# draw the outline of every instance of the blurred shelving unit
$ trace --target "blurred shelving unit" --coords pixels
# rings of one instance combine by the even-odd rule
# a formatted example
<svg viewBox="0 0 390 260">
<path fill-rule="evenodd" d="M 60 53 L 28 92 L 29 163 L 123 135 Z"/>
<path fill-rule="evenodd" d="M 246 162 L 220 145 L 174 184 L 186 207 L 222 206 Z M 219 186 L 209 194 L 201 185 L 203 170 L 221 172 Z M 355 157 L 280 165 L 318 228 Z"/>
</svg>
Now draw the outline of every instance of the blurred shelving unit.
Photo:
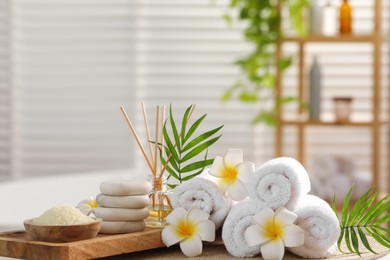
<svg viewBox="0 0 390 260">
<path fill-rule="evenodd" d="M 309 43 L 319 43 L 323 44 L 342 43 L 363 43 L 372 45 L 372 65 L 373 73 L 371 90 L 372 88 L 372 106 L 371 113 L 372 119 L 363 121 L 354 121 L 339 123 L 334 121 L 310 120 L 306 117 L 304 108 L 300 107 L 297 110 L 297 120 L 284 119 L 283 109 L 279 109 L 275 134 L 275 156 L 283 156 L 283 150 L 284 146 L 283 137 L 283 131 L 286 126 L 293 126 L 297 128 L 297 159 L 305 165 L 305 130 L 309 127 L 363 127 L 371 129 L 371 164 L 372 182 L 375 187 L 380 187 L 380 150 L 381 138 L 380 131 L 381 126 L 385 126 L 387 135 L 389 136 L 389 126 L 387 120 L 382 120 L 380 115 L 381 103 L 381 89 L 388 86 L 381 86 L 381 63 L 382 53 L 381 46 L 384 42 L 388 42 L 388 36 L 383 33 L 381 28 L 382 14 L 382 0 L 372 0 L 374 9 L 373 22 L 374 26 L 372 32 L 368 34 L 358 35 L 341 35 L 333 36 L 311 35 L 301 37 L 287 36 L 278 45 L 276 52 L 276 58 L 279 59 L 282 55 L 283 44 L 288 43 L 294 43 L 298 45 L 297 65 L 298 67 L 298 89 L 297 91 L 299 100 L 305 100 L 306 95 L 305 82 L 305 45 Z M 276 79 L 276 98 L 283 97 L 282 76 L 282 71 L 277 68 Z M 387 171 L 387 181 L 388 193 L 390 193 L 390 167 L 388 162 Z M 386 150 L 390 151 L 390 142 L 388 141 Z M 386 102 L 390 103 L 390 99 Z M 387 112 L 390 116 L 390 111 Z M 389 152 L 387 157 L 389 159 Z"/>
</svg>

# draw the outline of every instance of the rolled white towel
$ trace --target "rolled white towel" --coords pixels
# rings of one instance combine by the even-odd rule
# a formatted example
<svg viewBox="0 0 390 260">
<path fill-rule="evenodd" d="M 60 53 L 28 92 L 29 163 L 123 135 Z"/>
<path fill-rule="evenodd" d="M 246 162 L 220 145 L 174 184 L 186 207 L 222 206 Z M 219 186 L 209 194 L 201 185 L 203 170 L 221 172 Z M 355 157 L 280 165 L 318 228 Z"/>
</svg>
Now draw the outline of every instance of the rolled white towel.
<svg viewBox="0 0 390 260">
<path fill-rule="evenodd" d="M 194 206 L 210 214 L 210 220 L 214 222 L 216 229 L 221 227 L 229 211 L 231 204 L 231 200 L 225 196 L 214 182 L 201 178 L 195 178 L 181 184 L 175 188 L 169 196 L 170 197 L 173 208 L 181 207 L 187 210 Z"/>
<path fill-rule="evenodd" d="M 230 211 L 223 225 L 222 232 L 222 237 L 225 246 L 227 250 L 232 256 L 239 257 L 252 257 L 256 255 L 260 254 L 260 246 L 250 247 L 246 242 L 244 234 L 246 229 L 253 224 L 252 218 L 256 213 L 265 208 L 265 205 L 261 203 L 257 203 L 253 201 L 238 202 Z"/>
<path fill-rule="evenodd" d="M 290 210 L 294 209 L 298 201 L 310 191 L 310 182 L 309 177 L 304 167 L 299 162 L 292 158 L 282 157 L 270 160 L 256 169 L 253 181 L 248 185 L 249 196 L 252 200 L 262 202 L 267 206 L 275 210 L 280 207 L 285 207 Z"/>
<path fill-rule="evenodd" d="M 306 258 L 325 258 L 330 254 L 340 234 L 340 229 L 339 222 L 335 214 L 329 205 L 321 199 L 315 196 L 308 195 L 300 201 L 298 206 L 294 212 L 298 217 L 296 224 L 305 231 L 305 240 L 304 245 L 287 249 L 291 252 L 299 256 Z"/>
</svg>

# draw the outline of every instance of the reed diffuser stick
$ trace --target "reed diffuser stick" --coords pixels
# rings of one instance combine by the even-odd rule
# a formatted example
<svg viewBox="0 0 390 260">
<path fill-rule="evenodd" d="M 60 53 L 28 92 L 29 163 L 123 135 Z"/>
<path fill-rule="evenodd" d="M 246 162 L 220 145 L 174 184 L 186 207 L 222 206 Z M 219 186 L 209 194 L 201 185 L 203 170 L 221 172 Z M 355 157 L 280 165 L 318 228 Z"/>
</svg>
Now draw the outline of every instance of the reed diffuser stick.
<svg viewBox="0 0 390 260">
<path fill-rule="evenodd" d="M 150 161 L 149 160 L 137 134 L 123 106 L 120 107 L 122 113 L 124 116 L 126 120 L 128 125 L 132 132 L 138 144 L 139 148 L 140 148 L 147 163 L 151 171 L 154 172 L 153 168 Z"/>
<path fill-rule="evenodd" d="M 154 160 L 154 176 L 157 177 L 157 160 L 158 148 L 159 128 L 159 120 L 160 108 L 161 107 L 157 106 L 156 111 L 156 125 L 155 140 L 154 145 L 155 143 Z"/>
<path fill-rule="evenodd" d="M 165 117 L 166 109 L 165 105 L 162 106 L 162 110 L 161 127 L 162 127 L 161 132 L 161 153 L 163 157 L 164 155 L 164 144 L 165 146 L 164 140 L 163 129 L 165 121 Z M 163 169 L 163 164 L 161 164 L 161 169 Z"/>
<path fill-rule="evenodd" d="M 196 107 L 196 104 L 194 104 L 193 103 L 192 108 L 187 119 L 187 123 L 186 121 L 187 124 L 190 119 Z"/>
<path fill-rule="evenodd" d="M 146 130 L 146 132 L 148 140 L 151 140 L 150 136 L 150 132 L 148 122 L 146 113 L 145 106 L 144 102 L 142 100 L 141 105 L 143 114 L 144 122 Z M 150 155 L 152 160 L 154 160 L 154 158 L 152 146 L 151 142 L 148 142 L 149 144 Z M 154 165 L 154 161 L 152 161 L 153 166 Z"/>
</svg>

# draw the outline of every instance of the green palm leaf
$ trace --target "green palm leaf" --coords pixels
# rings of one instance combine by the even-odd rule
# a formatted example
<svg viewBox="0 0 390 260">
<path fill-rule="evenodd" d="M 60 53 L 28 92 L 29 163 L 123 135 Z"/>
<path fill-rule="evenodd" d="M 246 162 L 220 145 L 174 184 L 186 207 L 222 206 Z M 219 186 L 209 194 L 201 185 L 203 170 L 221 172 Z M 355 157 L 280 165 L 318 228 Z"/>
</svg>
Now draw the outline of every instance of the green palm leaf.
<svg viewBox="0 0 390 260">
<path fill-rule="evenodd" d="M 205 150 L 217 141 L 221 136 L 221 135 L 217 137 L 216 137 L 201 144 L 197 146 L 192 150 L 187 153 L 181 160 L 183 162 L 185 162 L 190 159 L 194 157 L 199 154 Z"/>
<path fill-rule="evenodd" d="M 351 239 L 354 251 L 360 256 L 359 245 L 358 238 L 356 232 L 354 228 L 350 228 L 351 234 Z"/>
<path fill-rule="evenodd" d="M 371 252 L 375 254 L 377 254 L 371 247 L 368 241 L 366 236 L 363 231 L 359 226 L 358 229 L 359 236 L 365 248 L 366 248 Z"/>
<path fill-rule="evenodd" d="M 207 159 L 208 150 L 212 145 L 218 141 L 221 135 L 216 136 L 223 126 L 220 126 L 205 132 L 195 137 L 194 135 L 208 114 L 205 114 L 198 118 L 192 125 L 188 127 L 191 114 L 194 109 L 193 105 L 189 106 L 184 113 L 181 120 L 175 120 L 171 104 L 169 112 L 169 123 L 167 119 L 163 127 L 163 134 L 166 144 L 164 147 L 164 154 L 160 154 L 161 161 L 163 165 L 167 165 L 166 170 L 168 174 L 168 178 L 172 177 L 180 183 L 189 180 L 203 172 L 204 168 L 212 164 L 214 160 L 212 159 Z M 203 153 L 204 153 L 203 160 L 195 159 Z M 178 127 L 175 123 L 181 121 L 181 125 Z M 170 185 L 171 189 L 177 185 Z M 180 129 L 180 134 L 178 131 Z"/>
<path fill-rule="evenodd" d="M 194 106 L 192 104 L 191 106 L 187 108 L 185 112 L 183 117 L 181 129 L 181 133 L 185 133 L 186 132 L 186 128 L 188 121 L 189 117 L 188 119 L 191 110 L 192 110 Z M 184 143 L 184 134 L 182 134 L 181 137 L 181 142 Z"/>
<path fill-rule="evenodd" d="M 184 133 L 181 134 L 185 137 L 184 138 L 183 144 L 184 143 L 189 139 L 199 126 L 207 115 L 206 113 L 205 115 L 204 115 L 194 122 L 194 123 L 190 128 L 188 132 L 184 134 Z"/>
<path fill-rule="evenodd" d="M 212 164 L 213 163 L 213 159 L 207 159 L 209 160 L 204 160 L 195 162 L 188 165 L 182 168 L 182 170 L 181 170 L 183 173 L 190 172 L 197 169 L 202 168 L 203 168 Z"/>
<path fill-rule="evenodd" d="M 185 181 L 189 180 L 195 177 L 203 172 L 204 168 L 203 168 L 198 171 L 194 173 L 183 178 L 182 180 Z"/>
<path fill-rule="evenodd" d="M 350 227 L 349 227 L 345 229 L 345 234 L 344 239 L 345 237 L 345 242 L 349 251 L 349 252 L 353 253 L 357 252 L 356 251 L 352 249 L 350 237 Z"/>
<path fill-rule="evenodd" d="M 179 162 L 179 156 L 169 136 L 168 132 L 167 131 L 166 124 L 165 122 L 163 129 L 163 134 L 165 141 L 167 145 L 167 147 L 166 147 L 169 152 L 170 156 L 173 156 L 175 160 Z"/>
<path fill-rule="evenodd" d="M 204 140 L 213 135 L 220 130 L 223 126 L 220 126 L 201 135 L 195 138 L 186 145 L 182 150 L 182 152 L 185 152 L 193 147 L 200 142 Z"/>
<path fill-rule="evenodd" d="M 378 200 L 378 197 L 380 193 L 379 191 L 374 193 L 372 188 L 365 192 L 356 202 L 352 208 L 350 204 L 353 186 L 348 192 L 344 200 L 340 217 L 338 216 L 340 223 L 341 232 L 337 244 L 340 251 L 344 253 L 341 249 L 341 244 L 344 240 L 349 253 L 355 253 L 361 256 L 361 250 L 358 245 L 362 246 L 372 253 L 376 253 L 372 248 L 366 235 L 369 234 L 372 238 L 385 247 L 390 248 L 390 229 L 385 227 L 390 221 L 390 195 Z M 337 216 L 335 204 L 335 196 L 331 205 Z"/>
<path fill-rule="evenodd" d="M 178 133 L 176 125 L 173 117 L 172 110 L 172 105 L 170 105 L 170 122 L 172 131 L 174 138 L 176 144 L 180 151 L 180 146 L 181 146 L 180 142 L 179 133 Z"/>
</svg>

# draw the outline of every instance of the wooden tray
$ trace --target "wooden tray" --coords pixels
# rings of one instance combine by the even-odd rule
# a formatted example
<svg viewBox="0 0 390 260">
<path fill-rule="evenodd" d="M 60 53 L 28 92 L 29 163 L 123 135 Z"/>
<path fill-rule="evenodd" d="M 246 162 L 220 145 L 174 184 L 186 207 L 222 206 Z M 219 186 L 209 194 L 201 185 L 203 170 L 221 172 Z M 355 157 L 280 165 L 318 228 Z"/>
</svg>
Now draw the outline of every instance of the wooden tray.
<svg viewBox="0 0 390 260">
<path fill-rule="evenodd" d="M 156 229 L 146 228 L 143 232 L 139 232 L 126 234 L 112 235 L 103 235 L 99 234 L 96 238 L 74 242 L 66 243 L 56 243 L 36 241 L 31 240 L 24 231 L 15 231 L 0 233 L 0 256 L 16 258 L 33 259 L 56 259 L 60 260 L 64 259 L 89 259 L 110 256 L 156 248 L 165 247 L 161 239 L 161 233 L 162 229 Z"/>
</svg>

